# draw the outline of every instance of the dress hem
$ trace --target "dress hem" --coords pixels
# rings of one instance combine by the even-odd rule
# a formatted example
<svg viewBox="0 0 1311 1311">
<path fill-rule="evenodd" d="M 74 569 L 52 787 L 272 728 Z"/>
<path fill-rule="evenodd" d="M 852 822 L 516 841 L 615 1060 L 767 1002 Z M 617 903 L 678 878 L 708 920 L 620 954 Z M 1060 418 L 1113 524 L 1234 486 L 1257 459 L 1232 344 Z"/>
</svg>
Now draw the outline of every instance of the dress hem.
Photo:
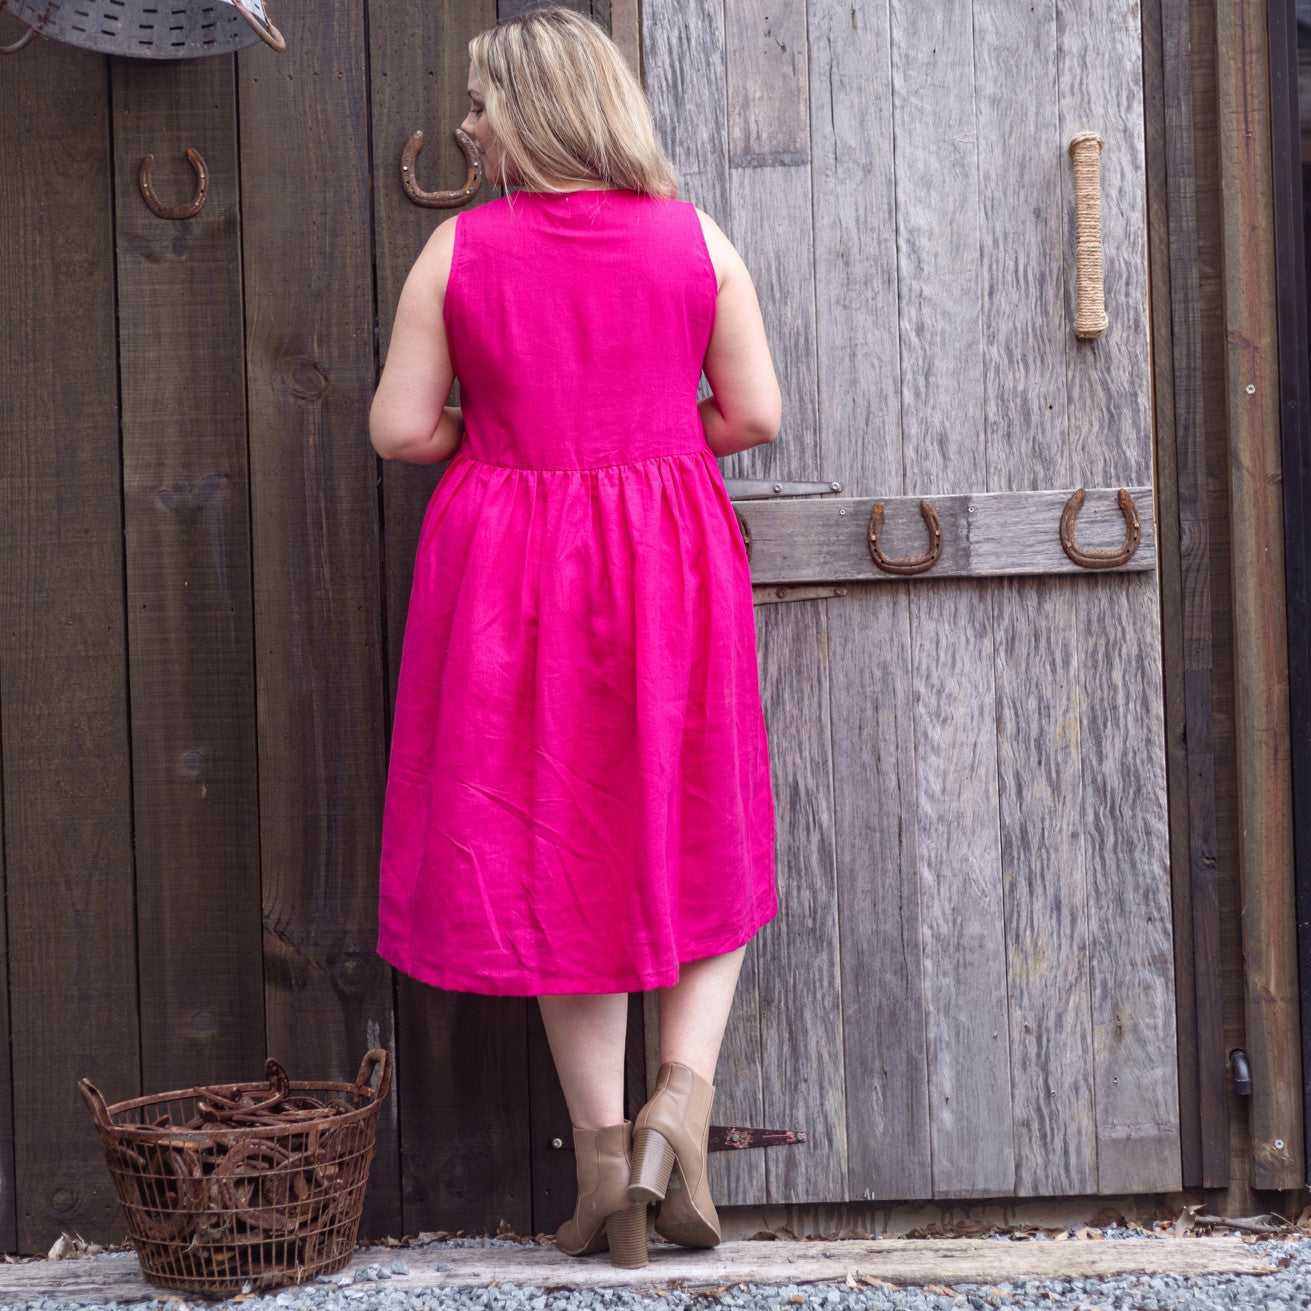
<svg viewBox="0 0 1311 1311">
<path fill-rule="evenodd" d="M 499 980 L 486 977 L 443 975 L 434 970 L 413 967 L 406 963 L 406 953 L 392 950 L 388 944 L 380 940 L 377 949 L 378 956 L 402 973 L 428 986 L 447 991 L 493 996 L 590 995 L 642 992 L 672 986 L 679 981 L 679 969 L 623 979 L 577 981 L 545 980 L 529 985 L 521 972 L 507 974 Z M 749 943 L 762 927 L 777 917 L 778 908 L 776 903 L 773 910 L 746 931 L 739 930 L 722 945 L 689 948 L 687 955 L 680 955 L 678 966 L 709 957 L 729 953 Z"/>
</svg>

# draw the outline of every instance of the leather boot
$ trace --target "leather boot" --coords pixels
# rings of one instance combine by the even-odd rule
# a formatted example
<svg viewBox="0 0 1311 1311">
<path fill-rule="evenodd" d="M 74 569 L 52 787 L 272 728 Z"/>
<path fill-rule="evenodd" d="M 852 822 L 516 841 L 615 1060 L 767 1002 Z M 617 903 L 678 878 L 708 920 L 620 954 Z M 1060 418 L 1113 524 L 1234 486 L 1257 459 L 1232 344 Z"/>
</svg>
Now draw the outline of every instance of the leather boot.
<svg viewBox="0 0 1311 1311">
<path fill-rule="evenodd" d="M 648 1264 L 647 1204 L 633 1202 L 628 1195 L 632 1148 L 632 1122 L 626 1120 L 620 1124 L 596 1129 L 571 1128 L 575 1150 L 578 1191 L 575 1214 L 556 1231 L 557 1248 L 570 1255 L 582 1255 L 609 1247 L 612 1265 L 633 1268 Z"/>
<path fill-rule="evenodd" d="M 674 1243 L 691 1247 L 714 1247 L 720 1243 L 720 1223 L 709 1191 L 707 1151 L 711 1107 L 715 1088 L 689 1066 L 678 1062 L 665 1062 L 659 1067 L 655 1091 L 634 1121 L 632 1179 L 627 1195 L 635 1202 L 660 1202 L 654 1226 L 657 1232 Z"/>
</svg>

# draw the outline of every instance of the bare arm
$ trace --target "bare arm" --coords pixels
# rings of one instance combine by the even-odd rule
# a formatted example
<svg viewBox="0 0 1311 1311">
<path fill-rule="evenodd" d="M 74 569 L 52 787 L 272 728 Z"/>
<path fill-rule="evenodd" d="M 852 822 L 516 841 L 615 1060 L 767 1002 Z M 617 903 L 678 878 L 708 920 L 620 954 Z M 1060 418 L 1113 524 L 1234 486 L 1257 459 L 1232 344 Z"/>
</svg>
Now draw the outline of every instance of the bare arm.
<svg viewBox="0 0 1311 1311">
<path fill-rule="evenodd" d="M 382 458 L 421 464 L 439 463 L 454 454 L 464 434 L 460 409 L 446 405 L 454 379 L 443 317 L 444 296 L 451 266 L 456 218 L 442 223 L 432 234 L 408 275 L 400 295 L 384 368 L 371 406 L 369 422 L 371 445 Z"/>
<path fill-rule="evenodd" d="M 782 420 L 782 401 L 755 289 L 748 271 L 738 252 L 712 218 L 698 210 L 719 287 L 715 323 L 703 367 L 713 394 L 699 403 L 708 446 L 720 458 L 774 440 Z"/>
</svg>

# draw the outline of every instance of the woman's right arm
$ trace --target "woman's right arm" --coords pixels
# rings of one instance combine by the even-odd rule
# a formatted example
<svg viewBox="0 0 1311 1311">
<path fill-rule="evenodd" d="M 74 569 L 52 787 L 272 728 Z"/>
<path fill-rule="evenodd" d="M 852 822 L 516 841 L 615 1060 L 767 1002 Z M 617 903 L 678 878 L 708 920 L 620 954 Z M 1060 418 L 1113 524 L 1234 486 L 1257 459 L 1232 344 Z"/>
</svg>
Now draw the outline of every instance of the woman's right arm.
<svg viewBox="0 0 1311 1311">
<path fill-rule="evenodd" d="M 719 458 L 774 440 L 782 421 L 782 399 L 769 349 L 758 299 L 749 273 L 738 252 L 712 218 L 697 209 L 718 284 L 715 322 L 703 367 L 713 394 L 698 403 L 709 448 Z"/>
</svg>

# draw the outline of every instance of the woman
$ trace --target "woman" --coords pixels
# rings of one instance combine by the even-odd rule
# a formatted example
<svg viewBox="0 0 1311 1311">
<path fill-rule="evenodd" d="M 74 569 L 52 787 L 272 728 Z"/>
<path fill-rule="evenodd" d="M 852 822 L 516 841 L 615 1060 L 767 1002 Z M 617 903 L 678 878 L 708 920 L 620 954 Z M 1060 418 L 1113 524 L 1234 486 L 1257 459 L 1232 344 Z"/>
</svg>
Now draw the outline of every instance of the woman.
<svg viewBox="0 0 1311 1311">
<path fill-rule="evenodd" d="M 518 189 L 439 225 L 407 276 L 370 421 L 372 445 L 382 457 L 426 464 L 450 459 L 421 527 L 399 682 L 383 825 L 379 953 L 405 973 L 440 989 L 537 997 L 572 1122 L 579 1189 L 576 1211 L 556 1237 L 572 1255 L 608 1248 L 616 1265 L 646 1264 L 648 1204 L 659 1234 L 689 1247 L 715 1246 L 721 1233 L 707 1184 L 706 1149 L 716 1063 L 747 941 L 776 914 L 773 808 L 746 551 L 715 459 L 774 439 L 782 406 L 755 292 L 742 260 L 713 220 L 679 199 L 639 84 L 601 28 L 567 9 L 539 9 L 501 23 L 472 40 L 467 131 L 477 143 L 489 181 Z M 654 1094 L 631 1123 L 622 1116 L 627 993 L 659 989 L 660 1065 Z M 444 405 L 458 375 L 462 406 Z M 714 394 L 697 403 L 702 368 Z"/>
</svg>

